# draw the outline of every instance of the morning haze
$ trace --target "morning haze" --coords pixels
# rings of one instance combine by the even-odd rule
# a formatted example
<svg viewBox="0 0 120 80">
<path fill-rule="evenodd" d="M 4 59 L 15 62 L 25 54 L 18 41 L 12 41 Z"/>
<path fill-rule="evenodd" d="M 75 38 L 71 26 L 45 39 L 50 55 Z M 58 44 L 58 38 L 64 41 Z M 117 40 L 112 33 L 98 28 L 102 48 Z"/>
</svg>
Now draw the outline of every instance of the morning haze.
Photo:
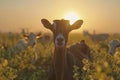
<svg viewBox="0 0 120 80">
<path fill-rule="evenodd" d="M 84 23 L 81 29 L 77 30 L 77 32 L 81 32 L 83 30 L 87 30 L 91 31 L 96 30 L 96 32 L 113 33 L 119 33 L 120 27 L 120 0 L 0 0 L 0 31 L 4 32 L 8 32 L 12 31 L 13 32 L 17 32 L 21 30 L 22 28 L 26 28 L 30 30 L 31 31 L 46 31 L 46 29 L 44 29 L 40 21 L 43 18 L 45 18 L 51 21 L 52 24 L 52 20 L 57 19 L 63 19 L 65 14 L 71 12 L 71 11 L 76 13 L 81 17 L 79 18 L 84 20 Z"/>
</svg>

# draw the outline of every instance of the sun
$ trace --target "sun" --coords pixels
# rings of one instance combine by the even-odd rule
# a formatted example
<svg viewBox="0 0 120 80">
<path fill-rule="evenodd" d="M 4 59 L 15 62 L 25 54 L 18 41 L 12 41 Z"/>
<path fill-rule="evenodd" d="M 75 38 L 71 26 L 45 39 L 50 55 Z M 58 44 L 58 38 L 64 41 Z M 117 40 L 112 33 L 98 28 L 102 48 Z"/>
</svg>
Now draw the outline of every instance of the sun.
<svg viewBox="0 0 120 80">
<path fill-rule="evenodd" d="M 77 14 L 73 12 L 70 12 L 65 15 L 65 19 L 70 20 L 70 24 L 73 24 L 76 20 L 80 19 L 79 18 Z"/>
</svg>

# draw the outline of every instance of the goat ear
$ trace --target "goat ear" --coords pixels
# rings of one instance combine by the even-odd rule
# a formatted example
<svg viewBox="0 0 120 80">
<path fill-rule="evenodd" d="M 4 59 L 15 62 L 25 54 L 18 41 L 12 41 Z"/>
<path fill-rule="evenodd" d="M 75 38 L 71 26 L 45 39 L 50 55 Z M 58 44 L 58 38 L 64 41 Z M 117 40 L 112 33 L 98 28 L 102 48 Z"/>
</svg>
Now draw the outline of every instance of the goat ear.
<svg viewBox="0 0 120 80">
<path fill-rule="evenodd" d="M 28 39 L 28 35 L 27 34 L 23 34 L 23 37 L 26 39 Z"/>
<path fill-rule="evenodd" d="M 41 34 L 43 33 L 39 32 L 36 37 L 37 39 L 41 37 L 43 35 Z"/>
<path fill-rule="evenodd" d="M 80 43 L 81 44 L 85 44 L 85 40 L 81 40 Z"/>
<path fill-rule="evenodd" d="M 46 19 L 41 19 L 41 23 L 42 23 L 44 27 L 49 29 L 52 30 L 52 24 Z"/>
<path fill-rule="evenodd" d="M 76 29 L 80 28 L 83 23 L 83 20 L 78 20 L 70 26 L 70 31 Z"/>
</svg>

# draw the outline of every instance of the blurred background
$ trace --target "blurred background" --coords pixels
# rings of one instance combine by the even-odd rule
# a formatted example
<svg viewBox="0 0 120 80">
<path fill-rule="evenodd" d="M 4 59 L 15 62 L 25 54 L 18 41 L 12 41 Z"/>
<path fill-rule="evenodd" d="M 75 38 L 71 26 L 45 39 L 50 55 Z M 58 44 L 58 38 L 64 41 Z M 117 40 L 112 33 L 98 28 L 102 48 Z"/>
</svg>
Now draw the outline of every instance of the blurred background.
<svg viewBox="0 0 120 80">
<path fill-rule="evenodd" d="M 64 19 L 67 15 L 68 14 L 72 12 L 76 14 L 78 19 L 83 19 L 84 21 L 83 27 L 78 30 L 74 31 L 75 32 L 82 32 L 83 30 L 87 30 L 92 33 L 94 31 L 96 31 L 96 33 L 119 33 L 120 27 L 120 5 L 120 0 L 0 0 L 0 32 L 20 32 L 22 28 L 33 32 L 43 31 L 44 32 L 49 31 L 44 28 L 43 27 L 40 21 L 42 18 L 46 18 L 47 19 L 52 23 L 53 20 L 56 19 Z"/>
</svg>

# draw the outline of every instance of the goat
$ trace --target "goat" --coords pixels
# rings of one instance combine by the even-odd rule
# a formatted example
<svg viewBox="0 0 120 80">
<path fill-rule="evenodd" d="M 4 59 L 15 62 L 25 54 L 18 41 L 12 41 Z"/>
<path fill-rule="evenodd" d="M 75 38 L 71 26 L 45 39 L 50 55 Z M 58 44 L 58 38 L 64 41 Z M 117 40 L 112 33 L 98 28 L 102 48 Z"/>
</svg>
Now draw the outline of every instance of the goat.
<svg viewBox="0 0 120 80">
<path fill-rule="evenodd" d="M 81 72 L 81 66 L 83 65 L 81 59 L 83 59 L 85 57 L 89 58 L 87 57 L 91 54 L 89 54 L 89 49 L 86 45 L 85 50 L 83 46 L 85 46 L 85 42 L 83 41 L 68 48 L 66 48 L 66 45 L 68 41 L 68 38 L 69 32 L 75 29 L 77 29 L 83 24 L 83 20 L 79 20 L 74 23 L 75 24 L 70 25 L 69 20 L 54 20 L 52 25 L 47 19 L 42 19 L 41 21 L 44 27 L 51 30 L 53 33 L 53 40 L 55 45 L 54 54 L 53 60 L 50 67 L 50 71 L 49 73 L 48 80 L 74 80 L 73 75 L 74 75 L 73 70 L 74 70 L 73 67 L 74 66 L 76 61 L 81 61 L 77 63 L 77 64 L 80 69 Z M 79 60 L 74 60 L 77 59 Z"/>
<path fill-rule="evenodd" d="M 46 42 L 51 41 L 51 37 L 50 33 L 48 34 L 49 33 L 45 33 L 45 35 L 44 33 L 42 37 L 37 40 L 40 42 Z"/>
<path fill-rule="evenodd" d="M 92 41 L 95 42 L 103 41 L 108 39 L 109 35 L 110 34 L 91 34 L 87 31 L 83 31 L 83 35 L 88 36 L 89 36 Z"/>
<path fill-rule="evenodd" d="M 23 36 L 26 38 L 26 39 L 20 39 L 20 40 L 18 40 L 17 44 L 15 45 L 14 50 L 13 50 L 15 53 L 18 53 L 21 52 L 27 49 L 29 47 L 33 48 L 33 51 L 34 51 L 34 57 L 35 57 L 35 59 L 37 59 L 37 53 L 35 51 L 36 50 L 36 46 L 35 46 L 37 41 L 36 41 L 36 38 L 38 38 L 41 37 L 41 33 L 38 34 L 30 33 L 29 35 L 24 34 Z M 27 39 L 27 40 L 26 40 Z"/>
<path fill-rule="evenodd" d="M 37 35 L 33 33 L 30 33 L 29 35 L 24 34 L 23 36 L 24 36 L 24 38 L 26 38 L 26 39 L 20 39 L 20 40 L 18 40 L 17 44 L 15 45 L 16 48 L 21 51 L 26 49 L 28 47 L 31 46 L 31 47 L 34 47 L 36 43 L 36 38 L 39 38 L 41 36 L 41 33 L 38 34 Z M 27 39 L 27 40 L 26 40 Z"/>
<path fill-rule="evenodd" d="M 112 40 L 109 44 L 109 52 L 111 55 L 115 55 L 114 54 L 117 47 L 120 47 L 120 41 L 118 40 Z"/>
</svg>

